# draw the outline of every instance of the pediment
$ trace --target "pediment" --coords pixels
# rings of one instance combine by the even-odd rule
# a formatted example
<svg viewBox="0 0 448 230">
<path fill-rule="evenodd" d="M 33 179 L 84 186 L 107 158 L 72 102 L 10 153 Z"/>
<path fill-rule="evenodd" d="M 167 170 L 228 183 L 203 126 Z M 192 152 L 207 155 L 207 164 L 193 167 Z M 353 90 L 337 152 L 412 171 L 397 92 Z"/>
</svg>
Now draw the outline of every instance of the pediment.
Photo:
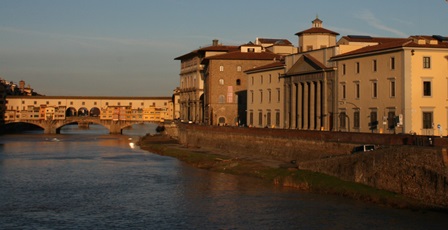
<svg viewBox="0 0 448 230">
<path fill-rule="evenodd" d="M 302 55 L 291 68 L 287 73 L 287 75 L 291 75 L 299 73 L 313 72 L 326 69 L 325 68 L 325 66 L 313 58 L 308 56 L 309 55 Z"/>
</svg>

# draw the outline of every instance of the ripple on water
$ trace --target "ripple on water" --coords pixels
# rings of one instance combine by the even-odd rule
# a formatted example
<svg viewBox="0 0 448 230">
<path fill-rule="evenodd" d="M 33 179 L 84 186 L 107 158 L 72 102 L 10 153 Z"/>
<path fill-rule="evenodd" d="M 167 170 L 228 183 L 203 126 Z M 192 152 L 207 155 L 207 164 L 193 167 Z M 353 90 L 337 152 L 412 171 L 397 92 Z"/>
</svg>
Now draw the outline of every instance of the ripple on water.
<svg viewBox="0 0 448 230">
<path fill-rule="evenodd" d="M 256 179 L 210 172 L 192 168 L 172 158 L 156 155 L 137 149 L 129 149 L 129 137 L 121 136 L 93 135 L 87 136 L 58 136 L 59 142 L 43 141 L 41 135 L 7 136 L 1 138 L 0 160 L 0 229 L 257 229 L 445 229 L 448 224 L 447 214 L 429 212 L 425 213 L 391 209 L 367 204 L 338 197 L 301 193 L 291 189 L 274 187 L 270 184 Z"/>
</svg>

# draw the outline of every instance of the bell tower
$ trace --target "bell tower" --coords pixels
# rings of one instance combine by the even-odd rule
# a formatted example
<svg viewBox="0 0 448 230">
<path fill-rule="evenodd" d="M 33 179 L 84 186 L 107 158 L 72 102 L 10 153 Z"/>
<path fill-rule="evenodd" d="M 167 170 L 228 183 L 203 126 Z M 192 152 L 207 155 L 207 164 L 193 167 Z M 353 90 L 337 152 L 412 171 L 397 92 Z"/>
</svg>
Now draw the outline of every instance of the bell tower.
<svg viewBox="0 0 448 230">
<path fill-rule="evenodd" d="M 298 38 L 299 53 L 334 46 L 336 45 L 336 37 L 340 34 L 324 28 L 322 27 L 323 21 L 316 17 L 312 22 L 312 27 L 306 30 L 299 32 L 295 34 Z"/>
</svg>

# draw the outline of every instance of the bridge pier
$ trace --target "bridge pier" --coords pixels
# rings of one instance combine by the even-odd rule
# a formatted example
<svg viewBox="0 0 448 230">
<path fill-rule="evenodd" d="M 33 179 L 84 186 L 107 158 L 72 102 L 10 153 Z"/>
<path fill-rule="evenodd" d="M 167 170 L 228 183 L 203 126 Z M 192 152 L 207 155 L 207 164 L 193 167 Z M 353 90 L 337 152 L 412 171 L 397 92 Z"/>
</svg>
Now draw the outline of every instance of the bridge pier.
<svg viewBox="0 0 448 230">
<path fill-rule="evenodd" d="M 49 127 L 48 128 L 44 128 L 44 134 L 59 134 L 59 133 L 56 129 Z"/>
<path fill-rule="evenodd" d="M 59 134 L 59 130 L 56 127 L 56 123 L 58 122 L 53 121 L 49 120 L 51 121 L 46 121 L 41 123 L 41 127 L 44 128 L 44 134 Z"/>
<path fill-rule="evenodd" d="M 117 121 L 114 121 L 110 124 L 109 129 L 109 133 L 112 134 L 122 134 L 122 130 L 121 126 L 122 126 L 121 122 Z"/>
</svg>

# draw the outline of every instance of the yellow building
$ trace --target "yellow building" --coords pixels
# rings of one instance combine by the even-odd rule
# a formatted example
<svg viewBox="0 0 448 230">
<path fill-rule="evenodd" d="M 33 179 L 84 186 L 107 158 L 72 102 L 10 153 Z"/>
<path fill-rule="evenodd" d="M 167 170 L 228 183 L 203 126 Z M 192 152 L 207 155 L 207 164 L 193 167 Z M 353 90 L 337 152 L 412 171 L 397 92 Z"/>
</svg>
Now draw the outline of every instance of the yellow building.
<svg viewBox="0 0 448 230">
<path fill-rule="evenodd" d="M 283 110 L 284 112 L 283 87 L 284 81 L 280 76 L 285 73 L 285 64 L 281 61 L 276 61 L 269 64 L 245 71 L 248 77 L 247 96 L 247 125 L 250 127 L 284 128 L 284 117 Z"/>
<path fill-rule="evenodd" d="M 448 126 L 448 38 L 440 36 L 413 36 L 403 39 L 377 38 L 366 36 L 348 36 L 340 40 L 341 46 L 354 41 L 360 44 L 372 44 L 334 57 L 330 59 L 337 63 L 337 74 L 338 90 L 337 94 L 338 106 L 338 126 L 340 131 L 347 131 L 389 133 L 415 133 L 421 135 L 446 135 Z"/>
<path fill-rule="evenodd" d="M 336 46 L 336 37 L 340 34 L 333 31 L 326 29 L 322 26 L 323 21 L 316 17 L 316 19 L 312 21 L 312 27 L 306 30 L 295 33 L 298 37 L 299 52 L 303 52 L 330 47 Z"/>
<path fill-rule="evenodd" d="M 337 33 L 322 27 L 322 21 L 317 18 L 311 22 L 313 27 L 295 34 L 298 35 L 299 53 L 285 56 L 286 72 L 282 77 L 284 80 L 285 103 L 284 112 L 284 128 L 307 130 L 334 130 L 334 126 L 335 102 L 334 97 L 336 89 L 335 77 L 336 67 L 334 63 L 328 62 L 329 58 L 337 54 L 340 50 L 336 46 L 336 39 Z"/>
<path fill-rule="evenodd" d="M 6 88 L 2 82 L 0 82 L 0 125 L 4 124 L 4 121 L 7 119 L 9 119 L 9 115 L 6 114 Z"/>
<path fill-rule="evenodd" d="M 93 97 L 59 96 L 7 96 L 6 110 L 4 118 L 9 122 L 19 121 L 22 119 L 32 119 L 43 120 L 47 119 L 46 115 L 46 108 L 50 114 L 49 108 L 54 108 L 54 116 L 49 116 L 55 119 L 64 119 L 71 116 L 82 116 L 98 117 L 103 120 L 134 120 L 139 119 L 139 114 L 135 112 L 149 107 L 161 108 L 167 111 L 164 118 L 166 120 L 173 120 L 174 110 L 174 105 L 172 97 Z M 121 111 L 117 110 L 121 107 Z"/>
</svg>

